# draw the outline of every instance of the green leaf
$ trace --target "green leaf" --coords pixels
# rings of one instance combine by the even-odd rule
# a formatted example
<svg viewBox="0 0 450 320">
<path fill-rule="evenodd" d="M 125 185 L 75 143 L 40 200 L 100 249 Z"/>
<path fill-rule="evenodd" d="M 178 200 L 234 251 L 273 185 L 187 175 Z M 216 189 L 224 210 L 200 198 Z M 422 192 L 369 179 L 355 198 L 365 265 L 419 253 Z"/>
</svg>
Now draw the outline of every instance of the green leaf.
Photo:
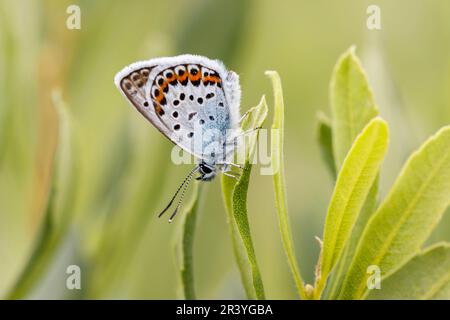
<svg viewBox="0 0 450 320">
<path fill-rule="evenodd" d="M 334 70 L 331 82 L 330 90 L 333 134 L 333 146 L 336 169 L 339 170 L 354 140 L 370 120 L 378 115 L 378 111 L 365 74 L 358 59 L 355 54 L 355 48 L 351 47 L 348 51 L 341 56 Z"/>
<path fill-rule="evenodd" d="M 274 116 L 271 134 L 271 160 L 273 172 L 273 176 L 275 196 L 280 231 L 284 248 L 292 274 L 294 278 L 299 295 L 303 299 L 307 298 L 304 285 L 296 259 L 287 209 L 286 186 L 284 171 L 283 149 L 284 139 L 284 106 L 283 95 L 280 77 L 276 71 L 266 71 L 266 75 L 271 79 L 274 93 Z"/>
<path fill-rule="evenodd" d="M 334 159 L 333 151 L 333 147 L 331 121 L 325 114 L 319 113 L 317 117 L 318 124 L 317 125 L 317 139 L 320 149 L 322 158 L 324 161 L 328 169 L 331 174 L 333 179 L 336 179 L 336 165 Z"/>
<path fill-rule="evenodd" d="M 339 258 L 352 230 L 378 172 L 385 155 L 388 144 L 388 128 L 386 122 L 379 118 L 375 118 L 367 125 L 355 141 L 346 158 L 339 173 L 331 201 L 329 206 L 324 229 L 323 251 L 322 252 L 320 266 L 321 273 L 316 286 L 316 298 L 319 298 L 327 280 L 328 275 L 335 265 Z"/>
<path fill-rule="evenodd" d="M 258 266 L 251 236 L 249 223 L 248 220 L 248 214 L 246 205 L 247 199 L 247 195 L 252 165 L 248 163 L 246 163 L 241 176 L 233 191 L 233 216 L 243 244 L 246 251 L 251 270 L 253 286 L 255 293 L 257 299 L 265 299 L 265 296 L 263 284 Z"/>
<path fill-rule="evenodd" d="M 185 211 L 182 215 L 183 222 L 180 224 L 181 230 L 180 228 L 179 240 L 175 243 L 176 259 L 181 279 L 181 286 L 184 299 L 192 300 L 196 298 L 194 283 L 193 252 L 194 239 L 197 217 L 199 210 L 203 185 L 200 183 L 195 183 L 191 204 L 183 211 Z"/>
<path fill-rule="evenodd" d="M 227 220 L 230 230 L 232 240 L 233 250 L 236 260 L 245 292 L 248 299 L 256 299 L 256 294 L 253 285 L 253 281 L 252 272 L 247 253 L 237 227 L 233 214 L 233 193 L 236 183 L 233 179 L 225 176 L 221 178 L 223 197 L 227 214 Z"/>
<path fill-rule="evenodd" d="M 75 216 L 77 199 L 78 173 L 77 155 L 76 154 L 78 147 L 73 133 L 75 128 L 75 123 L 73 122 L 67 106 L 63 100 L 60 91 L 54 91 L 52 96 L 55 107 L 58 114 L 59 124 L 59 139 L 55 157 L 55 164 L 56 170 L 55 183 L 56 191 L 58 195 L 55 199 L 55 205 L 54 214 L 52 219 L 56 229 L 63 229 L 67 228 Z"/>
<path fill-rule="evenodd" d="M 72 122 L 66 106 L 61 97 L 60 92 L 56 91 L 53 94 L 53 100 L 59 119 L 59 125 L 58 144 L 55 152 L 52 173 L 51 184 L 45 212 L 38 234 L 37 240 L 30 256 L 19 277 L 8 295 L 8 299 L 21 299 L 25 298 L 40 280 L 47 270 L 56 252 L 63 240 L 71 218 L 74 211 L 69 207 L 73 201 L 76 185 L 76 171 L 74 167 L 73 151 L 74 145 L 72 137 Z"/>
<path fill-rule="evenodd" d="M 326 299 L 336 299 L 339 294 L 339 290 L 344 279 L 345 273 L 348 269 L 357 246 L 366 225 L 375 210 L 377 205 L 378 193 L 379 175 L 378 175 L 373 183 L 365 202 L 356 221 L 350 236 L 340 258 L 339 259 L 329 280 L 330 287 L 326 295 Z"/>
<path fill-rule="evenodd" d="M 418 300 L 439 299 L 446 300 L 450 299 L 450 244 L 446 243 L 442 243 L 433 246 L 425 250 L 416 256 L 400 269 L 396 272 L 387 278 L 382 280 L 380 289 L 374 289 L 370 291 L 367 297 L 369 299 L 395 299 Z"/>
<path fill-rule="evenodd" d="M 450 125 L 443 128 L 426 142 L 409 158 L 388 195 L 371 218 L 363 233 L 362 238 L 356 250 L 354 258 L 346 275 L 341 293 L 339 297 L 345 299 L 362 298 L 366 290 L 367 267 L 373 265 L 378 266 L 384 276 L 396 270 L 414 256 L 437 224 L 450 201 Z"/>
<path fill-rule="evenodd" d="M 332 137 L 335 167 L 335 170 L 339 170 L 351 146 L 357 135 L 369 122 L 372 119 L 378 115 L 378 111 L 367 78 L 359 60 L 355 54 L 355 48 L 352 47 L 340 57 L 336 65 L 332 76 L 330 88 L 330 93 L 332 117 Z M 351 262 L 357 243 L 366 224 L 373 213 L 377 204 L 378 194 L 378 179 L 376 179 L 373 184 L 365 203 L 353 228 L 351 235 L 334 271 L 330 280 L 330 288 L 327 293 L 327 298 L 334 298 L 337 294 L 338 290 L 341 286 L 345 272 L 348 268 Z"/>
<path fill-rule="evenodd" d="M 222 175 L 222 187 L 224 200 L 233 243 L 233 248 L 236 258 L 244 288 L 249 299 L 265 299 L 264 288 L 256 258 L 248 220 L 247 203 L 247 195 L 252 165 L 250 161 L 257 139 L 257 132 L 251 134 L 249 138 L 249 143 L 250 147 L 246 149 L 246 154 L 245 165 L 242 173 L 237 182 L 232 178 Z M 244 131 L 259 127 L 261 127 L 267 116 L 267 105 L 263 96 L 259 105 L 250 109 L 248 114 L 242 125 Z"/>
</svg>

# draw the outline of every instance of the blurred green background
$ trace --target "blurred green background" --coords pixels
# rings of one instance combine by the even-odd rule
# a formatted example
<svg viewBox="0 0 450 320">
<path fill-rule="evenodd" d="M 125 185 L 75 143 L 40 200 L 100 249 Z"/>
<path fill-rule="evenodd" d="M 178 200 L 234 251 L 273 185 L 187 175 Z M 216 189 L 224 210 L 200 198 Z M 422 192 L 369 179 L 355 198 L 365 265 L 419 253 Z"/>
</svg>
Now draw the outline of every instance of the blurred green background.
<svg viewBox="0 0 450 320">
<path fill-rule="evenodd" d="M 115 73 L 129 63 L 154 57 L 193 53 L 223 60 L 228 67 L 241 75 L 242 111 L 257 104 L 262 94 L 267 94 L 271 104 L 271 85 L 263 73 L 267 69 L 277 70 L 282 78 L 286 107 L 285 157 L 290 216 L 299 263 L 306 280 L 311 283 L 319 249 L 313 236 L 320 235 L 332 187 L 332 180 L 321 159 L 316 140 L 316 115 L 320 110 L 328 112 L 328 85 L 334 64 L 341 53 L 354 44 L 366 70 L 382 115 L 390 124 L 392 139 L 382 174 L 382 197 L 392 183 L 409 153 L 440 127 L 450 122 L 450 2 L 446 0 L 360 1 L 239 0 L 127 1 L 68 1 L 0 0 L 0 297 L 6 297 L 20 278 L 27 277 L 26 266 L 38 241 L 48 196 L 58 131 L 58 121 L 51 92 L 60 91 L 69 113 L 73 143 L 70 157 L 65 158 L 66 176 L 58 190 L 59 205 L 54 211 L 59 220 L 53 226 L 54 242 L 33 283 L 22 295 L 27 298 L 118 298 L 163 299 L 179 297 L 178 274 L 175 269 L 173 248 L 178 226 L 156 218 L 190 167 L 173 165 L 170 160 L 171 144 L 125 101 L 112 82 Z M 204 207 L 198 221 L 194 257 L 197 294 L 199 298 L 245 298 L 235 263 L 218 179 L 207 185 Z M 249 192 L 249 217 L 267 298 L 274 299 L 297 298 L 278 232 L 271 176 L 262 176 L 254 169 Z M 72 264 L 80 265 L 82 274 L 82 290 L 66 290 L 66 267 Z M 381 7 L 382 30 L 368 30 L 366 9 L 372 3 Z M 81 30 L 66 29 L 67 8 L 71 3 L 81 7 Z M 447 213 L 429 241 L 450 240 L 450 217 Z"/>
</svg>

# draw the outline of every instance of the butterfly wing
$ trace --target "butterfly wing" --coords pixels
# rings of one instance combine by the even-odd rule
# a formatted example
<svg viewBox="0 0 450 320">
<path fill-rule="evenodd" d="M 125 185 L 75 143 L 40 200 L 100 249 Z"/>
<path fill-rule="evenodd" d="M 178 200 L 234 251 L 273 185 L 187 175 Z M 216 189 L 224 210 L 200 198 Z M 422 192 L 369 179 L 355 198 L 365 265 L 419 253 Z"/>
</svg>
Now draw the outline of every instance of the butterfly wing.
<svg viewBox="0 0 450 320">
<path fill-rule="evenodd" d="M 217 152 L 210 151 L 216 149 L 212 144 L 217 144 L 226 139 L 227 129 L 237 129 L 239 118 L 240 90 L 238 76 L 233 72 L 227 71 L 221 62 L 199 56 L 189 55 L 176 56 L 178 57 L 160 58 L 135 63 L 125 68 L 116 75 L 115 82 L 118 88 L 139 112 L 146 118 L 161 132 L 174 143 L 199 158 L 206 159 L 217 157 Z"/>
</svg>

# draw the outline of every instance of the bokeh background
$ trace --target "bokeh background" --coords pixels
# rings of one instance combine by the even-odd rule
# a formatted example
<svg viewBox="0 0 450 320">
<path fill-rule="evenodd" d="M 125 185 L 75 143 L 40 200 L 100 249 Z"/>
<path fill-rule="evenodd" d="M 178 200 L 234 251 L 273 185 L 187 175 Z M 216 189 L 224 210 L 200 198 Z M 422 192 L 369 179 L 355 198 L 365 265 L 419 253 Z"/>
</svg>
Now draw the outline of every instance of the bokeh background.
<svg viewBox="0 0 450 320">
<path fill-rule="evenodd" d="M 313 236 L 320 235 L 332 189 L 332 180 L 322 161 L 316 139 L 316 118 L 319 111 L 329 112 L 328 87 L 333 67 L 340 54 L 352 45 L 356 46 L 383 117 L 390 123 L 391 145 L 382 171 L 382 196 L 386 194 L 408 155 L 440 127 L 450 123 L 450 4 L 447 0 L 352 1 L 246 0 L 107 1 L 68 1 L 0 0 L 0 297 L 7 298 L 18 283 L 26 283 L 19 296 L 26 298 L 116 298 L 167 299 L 179 297 L 179 281 L 174 262 L 174 245 L 178 227 L 156 217 L 190 167 L 173 165 L 170 160 L 171 144 L 125 101 L 113 84 L 114 74 L 130 62 L 191 52 L 223 60 L 227 66 L 240 74 L 243 94 L 242 111 L 255 105 L 264 93 L 272 103 L 271 84 L 262 72 L 276 69 L 282 77 L 286 109 L 285 151 L 288 204 L 297 255 L 303 276 L 311 283 L 319 249 Z M 195 282 L 198 298 L 245 298 L 235 263 L 218 179 L 207 186 L 204 207 L 199 217 L 195 242 Z M 277 223 L 271 176 L 261 176 L 254 169 L 249 192 L 249 216 L 256 252 L 268 299 L 297 298 L 280 239 Z M 69 156 L 63 159 L 66 176 L 57 193 L 59 204 L 54 210 L 57 222 L 47 226 L 48 235 L 42 231 L 54 164 L 53 157 L 59 129 L 54 103 L 66 102 L 72 135 Z M 66 267 L 72 264 L 80 265 L 82 273 L 82 290 L 66 290 Z M 381 7 L 382 30 L 368 30 L 366 9 L 371 3 Z M 71 3 L 81 7 L 81 30 L 66 29 L 67 8 Z M 450 240 L 450 217 L 448 213 L 428 241 Z M 44 236 L 51 237 L 46 248 L 35 248 Z M 31 254 L 37 250 L 43 255 L 38 260 Z"/>
</svg>

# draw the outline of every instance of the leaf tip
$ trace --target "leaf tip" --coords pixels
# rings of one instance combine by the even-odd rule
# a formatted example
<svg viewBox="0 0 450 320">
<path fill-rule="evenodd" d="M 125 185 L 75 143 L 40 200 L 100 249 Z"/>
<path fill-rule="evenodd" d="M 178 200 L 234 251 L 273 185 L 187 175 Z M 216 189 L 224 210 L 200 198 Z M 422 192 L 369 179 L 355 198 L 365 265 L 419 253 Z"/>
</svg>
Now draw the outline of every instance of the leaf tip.
<svg viewBox="0 0 450 320">
<path fill-rule="evenodd" d="M 384 119 L 379 116 L 375 116 L 369 123 L 370 126 L 370 124 L 379 126 L 381 130 L 387 134 L 388 134 L 389 130 L 389 128 L 388 124 Z"/>
<path fill-rule="evenodd" d="M 347 51 L 349 55 L 356 56 L 356 47 L 357 49 L 356 45 L 352 44 Z"/>
<path fill-rule="evenodd" d="M 280 83 L 281 82 L 280 77 L 278 72 L 274 70 L 266 70 L 265 73 L 265 75 L 269 77 L 274 83 L 276 82 Z"/>
<path fill-rule="evenodd" d="M 264 73 L 265 75 L 270 77 L 277 74 L 277 72 L 273 70 L 266 70 Z"/>
<path fill-rule="evenodd" d="M 327 125 L 331 125 L 331 119 L 326 113 L 322 111 L 318 111 L 316 114 L 316 117 L 318 124 L 322 124 L 322 123 Z"/>
</svg>

